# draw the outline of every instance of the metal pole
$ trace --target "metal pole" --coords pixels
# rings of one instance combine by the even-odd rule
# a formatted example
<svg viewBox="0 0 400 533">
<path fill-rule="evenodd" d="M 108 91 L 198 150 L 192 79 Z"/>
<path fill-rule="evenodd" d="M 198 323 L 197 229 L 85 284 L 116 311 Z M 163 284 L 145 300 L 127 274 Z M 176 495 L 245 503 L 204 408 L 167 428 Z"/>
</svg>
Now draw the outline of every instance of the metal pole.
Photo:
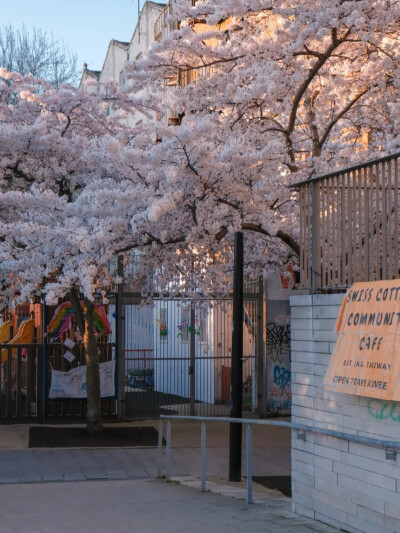
<svg viewBox="0 0 400 533">
<path fill-rule="evenodd" d="M 266 404 L 267 400 L 266 395 L 266 328 L 266 300 L 264 288 L 264 281 L 261 275 L 259 279 L 257 314 L 257 354 L 256 361 L 257 383 L 257 412 L 260 417 L 266 417 Z"/>
<path fill-rule="evenodd" d="M 47 307 L 45 301 L 43 304 L 42 316 L 43 328 L 42 332 L 43 346 L 43 353 L 42 366 L 43 364 L 42 373 L 42 403 L 41 422 L 44 422 L 46 418 L 47 383 L 47 375 L 48 353 L 48 340 L 46 335 L 47 331 Z"/>
<path fill-rule="evenodd" d="M 190 316 L 190 361 L 189 365 L 190 389 L 190 415 L 195 417 L 195 313 L 194 302 L 192 302 Z"/>
<path fill-rule="evenodd" d="M 166 473 L 165 475 L 167 482 L 170 478 L 170 465 L 171 445 L 171 423 L 169 419 L 167 421 L 166 443 Z"/>
<path fill-rule="evenodd" d="M 162 468 L 161 467 L 162 447 L 163 426 L 163 422 L 161 418 L 159 421 L 158 438 L 158 443 L 157 464 L 157 478 L 161 478 L 161 472 Z"/>
<path fill-rule="evenodd" d="M 201 425 L 201 491 L 205 493 L 206 487 L 206 423 L 203 421 Z"/>
<path fill-rule="evenodd" d="M 252 503 L 252 434 L 251 425 L 248 423 L 246 433 L 246 455 L 247 477 L 247 503 L 250 504 Z"/>
<path fill-rule="evenodd" d="M 120 421 L 125 419 L 125 322 L 123 296 L 123 281 L 118 286 L 115 305 L 116 313 L 116 329 L 115 338 L 116 342 L 117 374 L 117 417 Z M 119 277 L 123 279 L 124 270 L 123 265 L 123 257 L 119 255 L 118 259 L 117 272 Z"/>
<path fill-rule="evenodd" d="M 232 345 L 231 382 L 231 399 L 230 418 L 242 418 L 242 409 L 243 341 L 243 236 L 242 232 L 235 232 L 234 261 L 233 298 L 233 322 Z M 229 469 L 229 481 L 234 482 L 241 481 L 242 428 L 242 423 L 230 423 L 230 430 Z"/>
</svg>

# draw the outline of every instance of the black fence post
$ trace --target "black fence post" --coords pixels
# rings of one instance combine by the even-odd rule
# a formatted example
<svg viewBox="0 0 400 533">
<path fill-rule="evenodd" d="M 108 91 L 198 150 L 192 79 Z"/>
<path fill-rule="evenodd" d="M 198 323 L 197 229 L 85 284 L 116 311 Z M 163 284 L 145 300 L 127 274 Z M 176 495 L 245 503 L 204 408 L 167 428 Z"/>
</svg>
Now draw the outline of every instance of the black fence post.
<svg viewBox="0 0 400 533">
<path fill-rule="evenodd" d="M 123 281 L 124 272 L 123 257 L 119 255 L 117 266 L 117 274 L 122 280 L 118 287 L 115 297 L 115 312 L 116 316 L 115 321 L 116 375 L 116 379 L 117 413 L 117 420 L 122 422 L 125 418 L 125 320 L 125 311 L 123 295 L 123 290 L 124 286 Z"/>
<path fill-rule="evenodd" d="M 233 322 L 232 345 L 231 380 L 231 391 L 230 418 L 242 418 L 242 392 L 243 370 L 243 318 L 244 316 L 243 307 L 243 235 L 240 231 L 235 233 L 234 258 L 233 301 Z M 229 470 L 229 481 L 236 482 L 241 480 L 242 431 L 242 424 L 232 422 L 230 426 Z"/>
</svg>

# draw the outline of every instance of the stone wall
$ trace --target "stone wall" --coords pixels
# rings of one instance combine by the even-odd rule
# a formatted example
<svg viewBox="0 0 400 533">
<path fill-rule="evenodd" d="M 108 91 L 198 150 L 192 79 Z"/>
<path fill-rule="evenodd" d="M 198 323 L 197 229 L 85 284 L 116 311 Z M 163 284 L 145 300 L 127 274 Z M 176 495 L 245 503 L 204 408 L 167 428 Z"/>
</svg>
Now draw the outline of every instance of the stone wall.
<svg viewBox="0 0 400 533">
<path fill-rule="evenodd" d="M 345 531 L 375 533 L 400 532 L 400 452 L 392 459 L 387 459 L 385 449 L 306 432 L 305 441 L 298 438 L 297 430 L 292 433 L 292 477 L 293 509 L 298 513 L 333 525 Z M 291 297 L 291 320 L 292 422 L 376 439 L 400 441 L 400 403 L 396 403 L 328 391 L 322 388 L 322 383 L 337 336 L 333 329 L 344 294 L 329 295 L 297 295 Z"/>
</svg>

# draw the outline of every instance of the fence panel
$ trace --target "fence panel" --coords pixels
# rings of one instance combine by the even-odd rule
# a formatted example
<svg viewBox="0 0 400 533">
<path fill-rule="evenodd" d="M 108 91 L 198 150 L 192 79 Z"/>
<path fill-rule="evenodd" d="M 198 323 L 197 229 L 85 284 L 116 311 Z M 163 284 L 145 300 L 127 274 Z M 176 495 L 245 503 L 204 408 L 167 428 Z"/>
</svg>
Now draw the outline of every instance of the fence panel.
<svg viewBox="0 0 400 533">
<path fill-rule="evenodd" d="M 192 309 L 192 301 L 181 299 L 157 299 L 151 304 L 127 303 L 124 307 L 125 313 L 125 417 L 130 418 L 156 417 L 162 414 L 180 414 L 208 416 L 228 416 L 230 411 L 230 381 L 232 338 L 232 303 L 230 299 L 220 302 L 201 301 L 195 303 Z M 256 407 L 256 381 L 255 371 L 256 347 L 257 299 L 255 303 L 247 302 L 245 307 L 243 384 L 244 410 L 254 411 Z"/>
<path fill-rule="evenodd" d="M 43 406 L 42 371 L 42 345 L 36 344 L 21 344 L 12 346 L 3 344 L 0 347 L 1 359 L 0 396 L 0 419 L 6 420 L 41 419 Z"/>
<path fill-rule="evenodd" d="M 356 281 L 370 281 L 397 278 L 399 274 L 399 177 L 398 162 L 399 154 L 396 154 L 295 185 L 299 189 L 300 207 L 300 240 L 301 252 L 300 256 L 301 286 L 316 290 L 335 289 L 344 289 Z M 318 188 L 319 194 L 314 193 Z"/>
</svg>

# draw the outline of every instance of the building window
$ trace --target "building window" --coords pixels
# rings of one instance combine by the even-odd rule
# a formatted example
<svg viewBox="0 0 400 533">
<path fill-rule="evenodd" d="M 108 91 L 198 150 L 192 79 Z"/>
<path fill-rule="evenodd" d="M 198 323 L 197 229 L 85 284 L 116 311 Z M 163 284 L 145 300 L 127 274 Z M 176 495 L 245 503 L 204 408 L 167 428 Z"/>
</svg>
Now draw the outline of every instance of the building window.
<svg viewBox="0 0 400 533">
<path fill-rule="evenodd" d="M 157 325 L 160 339 L 163 340 L 167 340 L 168 331 L 167 324 L 167 320 L 168 318 L 167 313 L 167 309 L 166 307 L 164 308 L 160 308 L 159 317 L 157 321 Z"/>
<path fill-rule="evenodd" d="M 119 83 L 121 86 L 125 85 L 125 78 L 124 73 L 125 72 L 121 71 L 119 77 Z"/>
<path fill-rule="evenodd" d="M 181 341 L 183 342 L 187 342 L 189 341 L 190 333 L 190 311 L 191 311 L 190 307 L 183 307 L 181 311 L 181 315 L 180 332 Z"/>
<path fill-rule="evenodd" d="M 199 342 L 204 342 L 205 344 L 208 340 L 208 309 L 200 309 L 198 312 L 198 316 L 197 325 L 196 329 L 198 329 L 199 338 Z"/>
</svg>

